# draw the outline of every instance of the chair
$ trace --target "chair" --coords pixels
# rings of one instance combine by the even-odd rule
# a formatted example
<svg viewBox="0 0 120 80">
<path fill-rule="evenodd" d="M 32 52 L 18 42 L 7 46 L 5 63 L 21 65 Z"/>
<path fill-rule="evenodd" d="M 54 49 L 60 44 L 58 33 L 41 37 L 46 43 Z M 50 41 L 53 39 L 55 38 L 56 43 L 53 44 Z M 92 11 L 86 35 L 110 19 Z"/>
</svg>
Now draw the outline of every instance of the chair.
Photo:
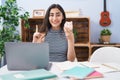
<svg viewBox="0 0 120 80">
<path fill-rule="evenodd" d="M 116 47 L 103 47 L 99 48 L 95 51 L 94 51 L 89 60 L 90 62 L 94 62 L 105 63 L 115 63 L 120 64 L 120 48 Z"/>
</svg>

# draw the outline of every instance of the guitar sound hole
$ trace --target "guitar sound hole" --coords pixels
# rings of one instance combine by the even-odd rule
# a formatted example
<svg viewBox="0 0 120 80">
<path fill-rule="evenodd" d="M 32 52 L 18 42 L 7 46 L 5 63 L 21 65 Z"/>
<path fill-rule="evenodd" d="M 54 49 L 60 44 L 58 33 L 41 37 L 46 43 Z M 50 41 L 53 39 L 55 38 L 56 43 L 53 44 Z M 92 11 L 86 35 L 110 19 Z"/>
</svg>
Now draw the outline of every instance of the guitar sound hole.
<svg viewBox="0 0 120 80">
<path fill-rule="evenodd" d="M 104 24 L 107 24 L 107 22 L 104 22 Z"/>
</svg>

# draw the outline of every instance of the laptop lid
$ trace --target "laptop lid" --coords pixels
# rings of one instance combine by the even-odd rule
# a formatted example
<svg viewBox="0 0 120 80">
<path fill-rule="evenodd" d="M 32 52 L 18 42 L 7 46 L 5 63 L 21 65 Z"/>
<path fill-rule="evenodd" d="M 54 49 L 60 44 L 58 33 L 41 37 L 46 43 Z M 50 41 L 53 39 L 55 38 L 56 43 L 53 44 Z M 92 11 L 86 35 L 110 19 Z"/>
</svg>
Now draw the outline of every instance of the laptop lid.
<svg viewBox="0 0 120 80">
<path fill-rule="evenodd" d="M 37 69 L 44 68 L 48 68 L 49 64 L 49 47 L 48 43 L 40 43 L 24 42 L 6 42 L 5 44 L 5 48 L 6 58 L 8 70 L 28 70 Z"/>
</svg>

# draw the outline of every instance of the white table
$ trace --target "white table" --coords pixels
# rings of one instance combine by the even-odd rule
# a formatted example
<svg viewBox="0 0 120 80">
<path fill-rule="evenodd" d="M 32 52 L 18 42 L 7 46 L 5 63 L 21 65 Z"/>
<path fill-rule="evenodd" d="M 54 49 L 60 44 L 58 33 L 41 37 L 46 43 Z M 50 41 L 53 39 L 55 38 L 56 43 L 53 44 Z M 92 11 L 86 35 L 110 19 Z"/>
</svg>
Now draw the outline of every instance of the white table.
<svg viewBox="0 0 120 80">
<path fill-rule="evenodd" d="M 120 80 L 120 72 L 113 72 L 109 73 L 105 73 L 103 78 L 99 78 L 89 79 L 90 80 Z M 57 80 L 71 80 L 66 78 L 62 78 L 61 79 L 60 74 L 62 71 L 59 71 L 61 70 L 53 63 L 53 64 L 50 71 L 58 75 L 59 79 Z M 7 69 L 7 65 L 6 65 L 1 68 L 0 69 L 0 75 L 6 74 L 9 73 L 14 73 L 19 71 L 10 71 Z"/>
</svg>

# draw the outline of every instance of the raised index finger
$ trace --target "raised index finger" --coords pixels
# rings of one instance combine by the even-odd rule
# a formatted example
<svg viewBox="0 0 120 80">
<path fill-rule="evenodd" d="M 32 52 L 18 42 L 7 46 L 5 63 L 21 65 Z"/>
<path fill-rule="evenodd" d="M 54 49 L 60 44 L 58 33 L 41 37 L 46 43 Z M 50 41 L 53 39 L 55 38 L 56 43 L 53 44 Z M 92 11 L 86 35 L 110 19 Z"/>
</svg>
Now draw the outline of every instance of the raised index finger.
<svg viewBox="0 0 120 80">
<path fill-rule="evenodd" d="M 38 32 L 38 25 L 36 25 L 36 32 Z"/>
</svg>

